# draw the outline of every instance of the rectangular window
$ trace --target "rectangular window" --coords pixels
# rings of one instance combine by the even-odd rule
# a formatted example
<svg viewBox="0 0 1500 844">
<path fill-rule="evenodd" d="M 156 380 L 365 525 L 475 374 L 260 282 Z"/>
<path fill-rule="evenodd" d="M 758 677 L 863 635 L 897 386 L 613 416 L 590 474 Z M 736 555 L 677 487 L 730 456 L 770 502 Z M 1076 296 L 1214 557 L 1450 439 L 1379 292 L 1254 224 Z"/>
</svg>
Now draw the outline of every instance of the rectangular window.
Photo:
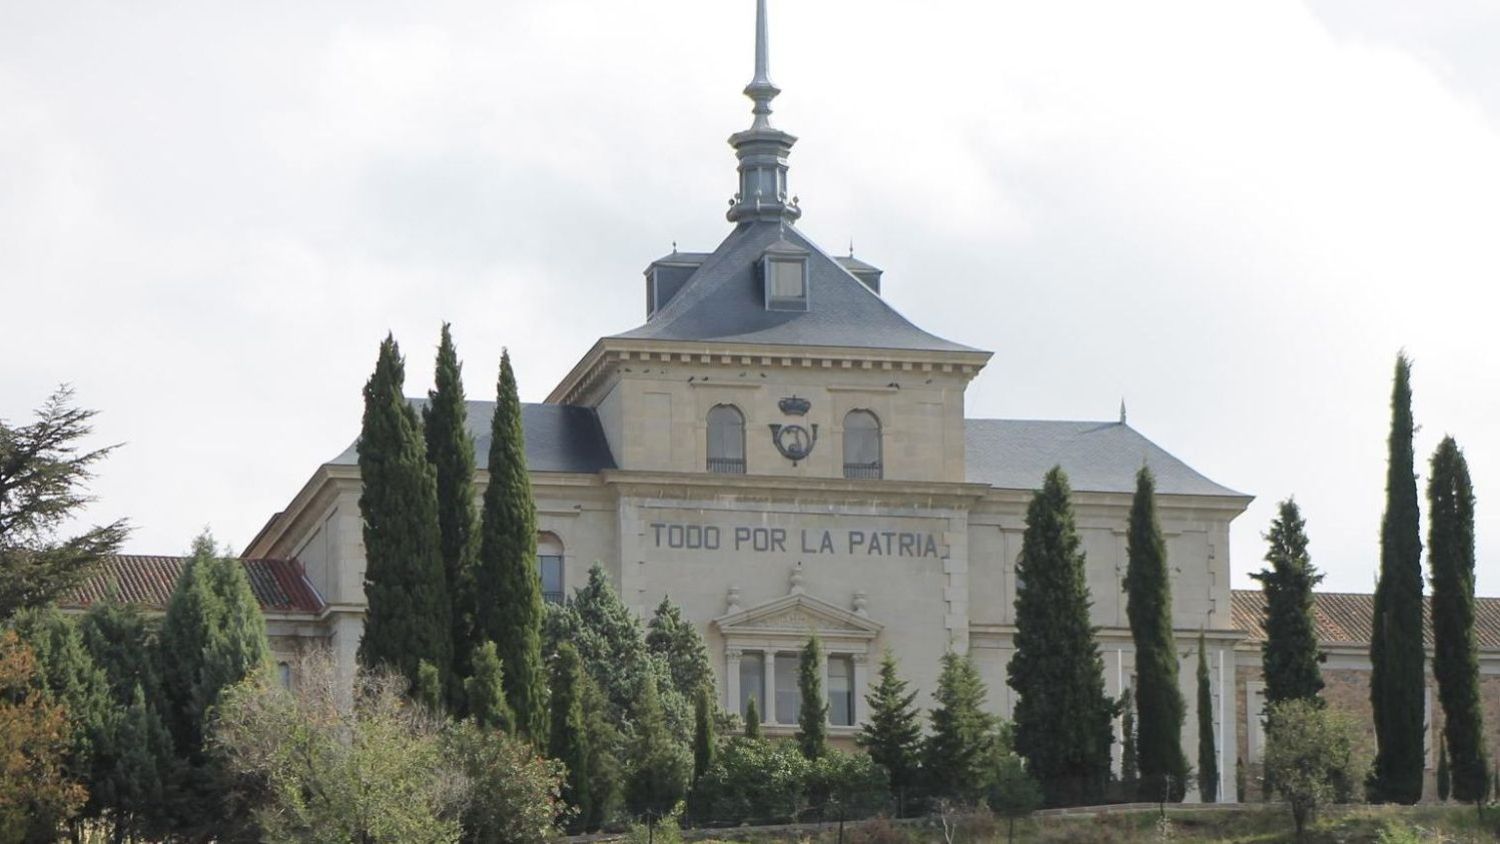
<svg viewBox="0 0 1500 844">
<path fill-rule="evenodd" d="M 800 693 L 798 685 L 799 665 L 799 657 L 797 653 L 777 653 L 775 657 L 775 695 L 776 701 L 775 724 L 796 724 L 800 707 Z"/>
<path fill-rule="evenodd" d="M 739 665 L 739 713 L 742 718 L 746 717 L 750 700 L 754 698 L 762 720 L 765 721 L 766 709 L 766 699 L 764 685 L 764 655 L 757 652 L 747 652 L 742 655 Z"/>
<path fill-rule="evenodd" d="M 543 599 L 546 603 L 562 604 L 564 600 L 563 571 L 563 558 L 559 555 L 540 555 L 538 559 Z"/>
<path fill-rule="evenodd" d="M 839 726 L 854 726 L 854 699 L 852 658 L 848 656 L 831 656 L 827 658 L 828 674 L 827 686 L 828 690 L 830 723 Z"/>
<path fill-rule="evenodd" d="M 777 258 L 766 260 L 765 270 L 766 300 L 767 307 L 775 309 L 792 310 L 807 310 L 807 295 L 806 260 L 798 259 Z"/>
</svg>

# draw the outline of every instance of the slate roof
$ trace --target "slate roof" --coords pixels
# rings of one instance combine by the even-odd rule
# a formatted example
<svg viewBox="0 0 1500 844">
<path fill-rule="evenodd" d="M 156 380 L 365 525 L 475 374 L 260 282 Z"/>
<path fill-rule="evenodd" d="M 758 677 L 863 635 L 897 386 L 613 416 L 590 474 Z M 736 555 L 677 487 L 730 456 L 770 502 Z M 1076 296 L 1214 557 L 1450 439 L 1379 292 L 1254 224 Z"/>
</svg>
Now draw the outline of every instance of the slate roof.
<svg viewBox="0 0 1500 844">
<path fill-rule="evenodd" d="M 1039 488 L 1046 473 L 1055 465 L 1061 465 L 1075 491 L 1134 493 L 1136 475 L 1143 462 L 1153 470 L 1159 494 L 1249 497 L 1211 481 L 1122 422 L 972 419 L 965 421 L 966 480 L 999 488 L 1030 490 Z"/>
<path fill-rule="evenodd" d="M 593 473 L 616 467 L 595 411 L 591 408 L 567 405 L 522 403 L 522 423 L 528 469 L 534 472 L 566 472 Z M 467 406 L 467 428 L 475 443 L 476 466 L 487 466 L 491 436 L 490 432 L 495 403 L 491 401 L 468 401 Z M 352 444 L 330 463 L 343 465 L 358 465 L 356 446 Z M 408 399 L 419 412 L 426 403 L 425 399 Z"/>
<path fill-rule="evenodd" d="M 1315 628 L 1320 644 L 1326 646 L 1368 646 L 1372 632 L 1374 595 L 1367 593 L 1314 592 Z M 1232 617 L 1234 626 L 1247 632 L 1249 643 L 1261 643 L 1266 638 L 1262 623 L 1263 593 L 1258 590 L 1232 590 Z M 1477 646 L 1486 650 L 1500 650 L 1500 597 L 1475 597 L 1475 630 Z M 1429 599 L 1424 600 L 1423 614 L 1424 642 L 1428 649 L 1433 647 Z"/>
<path fill-rule="evenodd" d="M 978 350 L 934 336 L 916 327 L 794 227 L 774 222 L 749 222 L 739 225 L 703 262 L 675 296 L 644 324 L 614 338 L 873 348 L 914 351 L 948 351 L 973 352 Z M 811 252 L 807 258 L 809 303 L 807 311 L 772 311 L 765 308 L 758 261 L 767 247 L 782 238 Z"/>
<path fill-rule="evenodd" d="M 113 593 L 117 600 L 152 610 L 165 610 L 174 586 L 191 558 L 174 556 L 114 555 L 103 559 L 98 570 L 60 603 L 66 607 L 85 608 Z M 308 579 L 300 563 L 295 560 L 247 559 L 242 561 L 257 600 L 264 611 L 271 612 L 316 614 L 324 608 L 325 602 Z"/>
</svg>

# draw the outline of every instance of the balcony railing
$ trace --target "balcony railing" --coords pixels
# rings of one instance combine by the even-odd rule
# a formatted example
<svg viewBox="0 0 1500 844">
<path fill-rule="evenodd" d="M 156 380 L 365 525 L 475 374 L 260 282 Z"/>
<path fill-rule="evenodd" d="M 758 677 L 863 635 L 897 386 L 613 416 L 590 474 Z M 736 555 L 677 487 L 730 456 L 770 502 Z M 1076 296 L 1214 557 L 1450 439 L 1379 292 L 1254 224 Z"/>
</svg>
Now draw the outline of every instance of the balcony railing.
<svg viewBox="0 0 1500 844">
<path fill-rule="evenodd" d="M 707 461 L 707 471 L 713 473 L 736 474 L 746 474 L 746 462 L 744 458 L 715 458 L 709 457 Z"/>
<path fill-rule="evenodd" d="M 882 463 L 878 461 L 870 463 L 844 463 L 844 478 L 849 479 L 882 479 Z"/>
</svg>

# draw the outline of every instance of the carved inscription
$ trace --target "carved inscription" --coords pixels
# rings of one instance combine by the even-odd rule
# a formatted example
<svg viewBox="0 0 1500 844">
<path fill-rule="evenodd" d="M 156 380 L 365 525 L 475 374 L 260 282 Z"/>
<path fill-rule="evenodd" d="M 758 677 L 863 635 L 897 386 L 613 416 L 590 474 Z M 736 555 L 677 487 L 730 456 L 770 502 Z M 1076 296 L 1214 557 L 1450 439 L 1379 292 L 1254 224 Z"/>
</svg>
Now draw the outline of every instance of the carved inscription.
<svg viewBox="0 0 1500 844">
<path fill-rule="evenodd" d="M 921 531 L 796 529 L 760 526 L 724 526 L 660 522 L 649 524 L 652 545 L 660 549 L 817 555 L 821 554 L 923 558 L 945 558 L 947 553 L 935 534 Z"/>
</svg>

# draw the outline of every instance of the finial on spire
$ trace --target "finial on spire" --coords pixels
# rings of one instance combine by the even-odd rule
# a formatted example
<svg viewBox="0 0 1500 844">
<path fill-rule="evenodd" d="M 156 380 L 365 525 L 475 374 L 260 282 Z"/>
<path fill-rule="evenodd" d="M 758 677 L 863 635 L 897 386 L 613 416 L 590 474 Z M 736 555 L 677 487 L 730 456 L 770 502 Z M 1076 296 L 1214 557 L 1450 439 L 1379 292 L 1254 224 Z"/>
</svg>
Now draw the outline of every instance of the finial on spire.
<svg viewBox="0 0 1500 844">
<path fill-rule="evenodd" d="M 766 0 L 757 0 L 754 75 L 744 92 L 754 103 L 753 113 L 755 116 L 752 129 L 770 128 L 770 102 L 781 92 L 769 79 L 769 54 Z"/>
<path fill-rule="evenodd" d="M 1127 420 L 1126 404 L 1124 398 L 1122 397 L 1120 405 L 1119 416 L 1119 424 L 1126 424 Z"/>
</svg>

